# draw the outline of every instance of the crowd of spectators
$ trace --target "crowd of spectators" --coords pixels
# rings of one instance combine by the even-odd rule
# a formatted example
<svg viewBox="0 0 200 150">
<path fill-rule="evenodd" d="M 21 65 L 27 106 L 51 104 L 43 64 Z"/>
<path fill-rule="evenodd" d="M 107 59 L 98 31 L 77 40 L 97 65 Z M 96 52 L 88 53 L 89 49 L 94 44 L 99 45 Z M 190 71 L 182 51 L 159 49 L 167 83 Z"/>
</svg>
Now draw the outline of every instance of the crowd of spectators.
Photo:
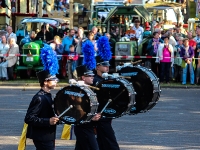
<svg viewBox="0 0 200 150">
<path fill-rule="evenodd" d="M 154 23 L 152 36 L 151 33 L 151 28 L 148 22 L 144 23 L 144 26 L 141 26 L 140 22 L 136 19 L 130 26 L 130 30 L 135 30 L 136 40 L 137 38 L 139 43 L 145 36 L 150 38 L 146 46 L 144 55 L 153 56 L 151 59 L 144 59 L 144 65 L 149 62 L 147 67 L 152 69 L 152 70 L 160 79 L 160 83 L 180 82 L 184 85 L 189 81 L 191 85 L 199 84 L 200 70 L 200 54 L 200 28 L 197 26 L 196 33 L 196 37 L 193 37 L 191 32 L 186 32 L 182 24 L 180 24 L 174 28 L 164 29 L 162 23 Z M 77 57 L 82 54 L 82 43 L 89 40 L 94 44 L 95 56 L 98 50 L 97 45 L 97 41 L 103 33 L 99 32 L 98 28 L 94 26 L 90 32 L 86 36 L 83 28 L 79 27 L 77 30 L 73 29 L 69 29 L 69 24 L 66 24 L 60 29 L 62 32 L 59 31 L 55 34 L 51 26 L 50 27 L 47 23 L 46 26 L 41 26 L 41 30 L 37 33 L 33 31 L 20 42 L 19 44 L 20 48 L 24 43 L 30 42 L 36 40 L 42 40 L 47 43 L 51 45 L 53 49 L 57 53 L 60 67 L 59 74 L 60 74 L 59 78 L 62 78 L 63 69 L 64 67 L 70 80 L 72 78 L 77 79 L 76 67 L 82 64 L 83 57 Z M 15 45 L 15 47 L 18 47 L 14 41 L 18 41 L 17 40 L 16 34 L 13 33 L 11 27 L 7 27 L 7 33 L 8 34 L 4 35 L 6 40 L 12 39 L 13 44 L 4 41 L 4 37 L 1 37 L 2 41 L 0 45 L 0 54 L 5 54 L 11 51 L 6 51 L 6 47 L 11 50 L 11 45 Z M 119 36 L 127 36 L 119 31 L 119 28 L 115 27 L 111 27 L 110 34 L 105 32 L 104 35 L 108 37 L 113 55 L 114 55 L 115 51 L 115 43 L 119 41 Z M 9 75 L 13 72 L 8 71 L 8 76 L 5 72 L 5 66 L 10 67 L 12 71 L 13 64 L 9 63 L 7 64 L 3 62 L 6 60 L 2 57 L 0 65 L 0 78 L 3 80 L 14 79 Z M 115 66 L 113 58 L 110 63 Z M 5 58 L 11 62 L 10 58 Z M 19 52 L 19 47 L 17 52 L 17 49 L 15 53 Z M 4 45 L 4 43 L 8 43 L 8 45 Z M 13 58 L 12 60 L 16 62 Z"/>
<path fill-rule="evenodd" d="M 153 56 L 157 59 L 154 61 L 156 59 L 151 59 L 151 67 L 154 72 L 160 79 L 161 83 L 165 82 L 169 84 L 170 82 L 171 81 L 180 82 L 184 85 L 189 81 L 191 85 L 198 84 L 200 83 L 199 79 L 200 75 L 199 69 L 200 65 L 199 61 L 200 55 L 199 56 L 200 48 L 200 29 L 198 26 L 196 29 L 196 35 L 197 36 L 193 37 L 191 32 L 185 32 L 187 31 L 183 28 L 183 24 L 181 23 L 176 27 L 165 30 L 163 30 L 162 26 L 156 24 L 153 34 L 153 38 L 149 41 L 147 48 L 147 55 Z"/>
<path fill-rule="evenodd" d="M 4 35 L 1 35 L 0 50 L 0 55 L 1 53 L 0 60 L 0 78 L 2 81 L 9 80 L 13 80 L 14 78 L 13 74 L 15 63 L 16 65 L 17 59 L 17 54 L 19 54 L 19 47 L 17 43 L 17 37 L 15 33 L 13 33 L 12 28 L 13 27 L 8 26 L 6 31 L 8 32 Z"/>
</svg>

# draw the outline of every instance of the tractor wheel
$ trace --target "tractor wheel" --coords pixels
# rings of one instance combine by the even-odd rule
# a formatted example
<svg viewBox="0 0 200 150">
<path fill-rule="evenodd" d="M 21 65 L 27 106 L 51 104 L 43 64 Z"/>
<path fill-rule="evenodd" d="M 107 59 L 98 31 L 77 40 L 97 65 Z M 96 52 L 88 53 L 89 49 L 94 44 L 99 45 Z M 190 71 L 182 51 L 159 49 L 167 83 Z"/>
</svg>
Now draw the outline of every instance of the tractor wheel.
<svg viewBox="0 0 200 150">
<path fill-rule="evenodd" d="M 27 74 L 27 70 L 20 70 L 19 73 L 20 79 L 29 79 L 31 77 Z"/>
</svg>

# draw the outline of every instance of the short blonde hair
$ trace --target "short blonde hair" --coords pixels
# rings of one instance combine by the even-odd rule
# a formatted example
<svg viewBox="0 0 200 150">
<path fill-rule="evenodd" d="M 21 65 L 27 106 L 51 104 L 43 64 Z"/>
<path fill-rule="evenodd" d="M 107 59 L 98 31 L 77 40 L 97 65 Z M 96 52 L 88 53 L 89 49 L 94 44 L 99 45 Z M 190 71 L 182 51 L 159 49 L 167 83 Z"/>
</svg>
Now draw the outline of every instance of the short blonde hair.
<svg viewBox="0 0 200 150">
<path fill-rule="evenodd" d="M 84 28 L 82 27 L 77 28 L 81 30 L 84 32 Z"/>
<path fill-rule="evenodd" d="M 16 44 L 16 42 L 15 38 L 11 37 L 8 39 L 8 41 L 9 45 L 12 41 L 12 44 Z"/>
<path fill-rule="evenodd" d="M 54 40 L 58 39 L 58 40 L 61 44 L 61 38 L 60 37 L 56 35 L 55 37 L 54 35 Z"/>
</svg>

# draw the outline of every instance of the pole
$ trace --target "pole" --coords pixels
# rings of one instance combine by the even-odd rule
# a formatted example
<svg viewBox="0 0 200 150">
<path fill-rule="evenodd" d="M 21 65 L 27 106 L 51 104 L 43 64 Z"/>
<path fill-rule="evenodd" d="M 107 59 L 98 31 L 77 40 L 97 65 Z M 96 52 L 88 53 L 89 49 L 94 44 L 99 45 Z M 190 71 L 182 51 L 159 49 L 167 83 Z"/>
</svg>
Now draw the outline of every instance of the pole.
<svg viewBox="0 0 200 150">
<path fill-rule="evenodd" d="M 70 25 L 70 29 L 73 29 L 73 20 L 74 22 L 73 13 L 74 13 L 73 6 L 74 1 L 72 0 L 70 0 L 69 3 L 70 3 L 69 8 L 70 10 L 69 11 Z"/>
<path fill-rule="evenodd" d="M 39 0 L 39 17 L 43 17 L 43 8 L 42 10 L 43 4 L 43 0 Z"/>
</svg>

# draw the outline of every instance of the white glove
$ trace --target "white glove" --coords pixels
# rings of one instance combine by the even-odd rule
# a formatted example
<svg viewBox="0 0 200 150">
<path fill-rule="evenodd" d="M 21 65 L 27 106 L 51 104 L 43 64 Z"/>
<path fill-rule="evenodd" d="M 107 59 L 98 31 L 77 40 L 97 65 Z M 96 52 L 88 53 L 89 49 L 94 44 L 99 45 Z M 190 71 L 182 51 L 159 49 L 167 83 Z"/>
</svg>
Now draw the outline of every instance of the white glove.
<svg viewBox="0 0 200 150">
<path fill-rule="evenodd" d="M 77 84 L 78 82 L 74 79 L 70 79 L 69 82 L 69 84 Z"/>
</svg>

